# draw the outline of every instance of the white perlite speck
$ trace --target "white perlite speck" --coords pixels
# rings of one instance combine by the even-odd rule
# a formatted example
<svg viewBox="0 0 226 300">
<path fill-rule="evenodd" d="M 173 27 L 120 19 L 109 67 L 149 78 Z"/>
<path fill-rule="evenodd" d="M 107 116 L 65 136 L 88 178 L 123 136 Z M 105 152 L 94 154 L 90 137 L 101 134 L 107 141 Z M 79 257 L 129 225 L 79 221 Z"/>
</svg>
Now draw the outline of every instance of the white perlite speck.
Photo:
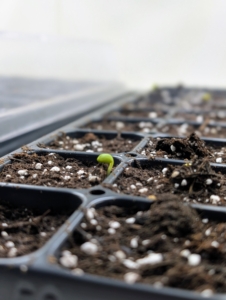
<svg viewBox="0 0 226 300">
<path fill-rule="evenodd" d="M 216 241 L 212 241 L 211 244 L 212 247 L 217 248 L 218 248 L 220 244 Z"/>
<path fill-rule="evenodd" d="M 66 256 L 71 255 L 73 254 L 68 250 L 65 250 L 63 251 L 62 252 L 62 256 Z"/>
<path fill-rule="evenodd" d="M 132 238 L 130 242 L 130 247 L 133 248 L 137 248 L 138 247 L 138 243 L 139 237 L 138 236 L 133 238 Z"/>
<path fill-rule="evenodd" d="M 93 176 L 92 174 L 89 174 L 88 180 L 90 181 L 88 182 L 95 183 L 100 181 L 100 178 L 97 176 Z"/>
<path fill-rule="evenodd" d="M 148 190 L 148 188 L 142 188 L 138 190 L 140 191 L 138 192 L 142 193 L 146 193 Z"/>
<path fill-rule="evenodd" d="M 79 144 L 75 144 L 77 145 L 74 145 L 74 149 L 78 151 L 83 151 L 86 145 Z"/>
<path fill-rule="evenodd" d="M 96 219 L 91 219 L 90 222 L 92 225 L 96 226 L 98 223 Z"/>
<path fill-rule="evenodd" d="M 8 237 L 8 233 L 6 231 L 2 231 L 1 234 L 2 237 Z"/>
<path fill-rule="evenodd" d="M 37 178 L 38 174 L 33 174 L 32 176 L 34 179 Z"/>
<path fill-rule="evenodd" d="M 56 166 L 54 167 L 53 167 L 49 170 L 52 172 L 59 172 L 60 170 L 60 168 Z"/>
<path fill-rule="evenodd" d="M 207 218 L 203 219 L 202 218 L 202 222 L 205 224 L 207 224 L 209 221 L 209 219 Z"/>
<path fill-rule="evenodd" d="M 28 175 L 28 170 L 26 169 L 22 170 L 19 170 L 17 173 L 20 175 Z"/>
<path fill-rule="evenodd" d="M 46 237 L 47 233 L 46 235 L 46 232 L 40 232 L 40 234 L 42 237 Z"/>
<path fill-rule="evenodd" d="M 10 248 L 7 254 L 8 257 L 15 257 L 17 253 L 17 248 L 13 247 L 11 248 Z"/>
<path fill-rule="evenodd" d="M 49 164 L 47 165 L 52 165 L 53 163 L 51 160 L 47 162 Z"/>
<path fill-rule="evenodd" d="M 185 179 L 183 179 L 181 183 L 181 186 L 186 186 L 187 184 L 187 180 Z"/>
<path fill-rule="evenodd" d="M 125 124 L 122 122 L 116 122 L 115 125 L 116 125 L 116 129 L 119 130 L 123 128 L 124 128 Z"/>
<path fill-rule="evenodd" d="M 172 171 L 174 172 L 171 174 L 172 179 L 173 178 L 177 177 L 180 173 L 180 172 L 175 170 L 176 171 Z"/>
<path fill-rule="evenodd" d="M 174 185 L 175 188 L 178 188 L 179 186 L 178 182 L 177 184 L 176 182 Z"/>
<path fill-rule="evenodd" d="M 129 259 L 124 259 L 123 262 L 122 262 L 124 266 L 130 269 L 138 269 L 139 268 L 139 264 Z"/>
<path fill-rule="evenodd" d="M 218 158 L 216 158 L 216 162 L 218 163 L 222 163 L 222 158 L 220 157 Z"/>
<path fill-rule="evenodd" d="M 8 224 L 6 223 L 2 223 L 2 227 L 8 227 Z"/>
<path fill-rule="evenodd" d="M 129 272 L 125 274 L 124 277 L 125 282 L 129 283 L 127 284 L 132 284 L 139 280 L 140 279 L 140 275 L 136 273 L 132 272 Z"/>
<path fill-rule="evenodd" d="M 163 168 L 162 171 L 163 175 L 165 175 L 167 173 L 168 169 L 169 168 Z"/>
<path fill-rule="evenodd" d="M 153 181 L 153 177 L 151 177 L 147 179 L 147 182 L 149 182 Z"/>
<path fill-rule="evenodd" d="M 187 249 L 185 249 L 181 251 L 180 254 L 182 257 L 190 257 L 188 256 L 192 253 Z"/>
<path fill-rule="evenodd" d="M 115 221 L 110 221 L 109 223 L 109 227 L 116 229 L 120 227 L 121 225 L 119 222 Z"/>
<path fill-rule="evenodd" d="M 188 257 L 188 264 L 191 266 L 196 266 L 200 264 L 201 260 L 201 256 L 198 254 L 190 254 Z"/>
<path fill-rule="evenodd" d="M 76 255 L 65 255 L 61 257 L 60 260 L 61 265 L 67 268 L 75 268 L 77 266 L 78 258 Z"/>
<path fill-rule="evenodd" d="M 129 218 L 124 221 L 128 224 L 132 224 L 135 223 L 136 219 L 133 217 Z"/>
<path fill-rule="evenodd" d="M 72 168 L 72 166 L 68 166 L 70 165 L 66 166 L 66 170 L 71 170 Z"/>
<path fill-rule="evenodd" d="M 116 232 L 117 231 L 113 228 L 109 228 L 108 231 L 109 234 L 115 234 Z"/>
<path fill-rule="evenodd" d="M 11 241 L 9 241 L 5 243 L 5 245 L 7 248 L 11 248 L 15 246 L 15 244 Z"/>
<path fill-rule="evenodd" d="M 39 170 L 38 169 L 40 170 L 42 168 L 42 164 L 40 163 L 36 163 L 35 168 L 35 169 Z"/>
<path fill-rule="evenodd" d="M 78 173 L 76 174 L 80 175 L 85 174 L 85 171 L 84 170 L 80 170 L 76 172 Z"/>
<path fill-rule="evenodd" d="M 115 252 L 114 253 L 115 257 L 119 259 L 120 260 L 122 260 L 126 258 L 126 255 L 123 251 L 119 250 Z"/>
<path fill-rule="evenodd" d="M 93 255 L 97 253 L 98 251 L 98 246 L 95 244 L 91 242 L 86 242 L 80 246 L 80 249 L 85 253 L 89 255 Z"/>
<path fill-rule="evenodd" d="M 175 152 L 176 151 L 176 147 L 173 145 L 171 145 L 170 148 L 172 152 Z"/>
<path fill-rule="evenodd" d="M 149 244 L 150 242 L 150 240 L 148 239 L 144 240 L 140 243 L 143 245 L 144 245 L 144 246 Z"/>
<path fill-rule="evenodd" d="M 152 264 L 150 265 L 159 263 L 163 261 L 163 255 L 160 253 L 150 253 L 149 255 L 143 258 L 139 259 L 136 261 L 140 266 L 145 265 Z"/>
<path fill-rule="evenodd" d="M 211 185 L 213 183 L 212 179 L 209 179 L 209 177 L 206 181 L 207 186 L 208 185 Z"/>
<path fill-rule="evenodd" d="M 65 181 L 66 180 L 70 180 L 71 177 L 67 175 L 63 177 Z"/>
<path fill-rule="evenodd" d="M 211 200 L 213 204 L 218 204 L 216 203 L 220 201 L 220 197 L 217 195 L 212 195 L 210 196 L 210 200 Z"/>
<path fill-rule="evenodd" d="M 209 228 L 205 231 L 205 235 L 208 236 L 211 234 L 211 228 Z"/>
<path fill-rule="evenodd" d="M 136 189 L 136 186 L 135 185 L 131 185 L 130 188 L 132 189 Z"/>
<path fill-rule="evenodd" d="M 93 208 L 88 208 L 86 211 L 86 217 L 90 220 L 94 218 L 95 216 L 95 209 Z"/>
<path fill-rule="evenodd" d="M 213 295 L 213 291 L 210 289 L 206 289 L 202 291 L 201 294 L 203 297 L 211 297 Z"/>
</svg>

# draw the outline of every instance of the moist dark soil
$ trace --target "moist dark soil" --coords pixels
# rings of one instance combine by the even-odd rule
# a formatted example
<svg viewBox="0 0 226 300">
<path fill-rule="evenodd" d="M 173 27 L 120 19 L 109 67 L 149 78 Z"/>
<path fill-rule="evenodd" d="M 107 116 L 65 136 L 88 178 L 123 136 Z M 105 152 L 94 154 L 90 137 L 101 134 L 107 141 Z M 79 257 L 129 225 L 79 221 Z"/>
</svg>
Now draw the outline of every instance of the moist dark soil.
<svg viewBox="0 0 226 300">
<path fill-rule="evenodd" d="M 10 205 L 1 201 L 0 208 L 0 229 L 1 233 L 0 240 L 0 257 L 2 258 L 19 256 L 23 255 L 28 254 L 42 247 L 46 242 L 57 230 L 66 220 L 73 211 L 63 211 L 57 212 L 51 209 L 44 212 L 42 212 L 24 207 L 23 208 L 19 207 L 17 208 Z"/>
<path fill-rule="evenodd" d="M 83 137 L 79 138 L 73 138 L 69 136 L 63 133 L 48 145 L 39 144 L 39 147 L 46 148 L 62 150 L 67 150 L 91 152 L 102 152 L 113 153 L 127 152 L 131 150 L 140 142 L 131 138 L 124 138 L 119 134 L 115 138 L 107 139 L 106 137 L 102 136 L 99 137 L 92 133 L 86 133 Z"/>
<path fill-rule="evenodd" d="M 202 140 L 194 133 L 186 138 L 151 138 L 145 148 L 140 152 L 150 158 L 161 157 L 165 158 L 182 159 L 180 160 L 188 159 L 192 159 L 196 157 L 201 158 L 208 158 L 209 162 L 217 163 L 220 158 L 220 163 L 226 163 L 226 144 L 224 148 L 218 144 L 214 144 L 214 142 L 206 142 Z"/>
<path fill-rule="evenodd" d="M 160 118 L 166 116 L 167 112 L 159 110 L 150 111 L 146 111 L 128 110 L 123 110 L 119 111 L 115 111 L 107 114 L 106 116 L 110 117 L 115 116 L 124 116 L 128 117 L 143 118 L 151 118 L 149 119 Z"/>
<path fill-rule="evenodd" d="M 134 165 L 126 168 L 113 185 L 108 184 L 104 184 L 105 187 L 109 188 L 118 193 L 137 196 L 146 197 L 152 200 L 161 199 L 163 196 L 166 199 L 170 197 L 176 197 L 177 201 L 180 201 L 188 203 L 199 203 L 212 205 L 225 206 L 226 204 L 226 174 L 223 174 L 212 167 L 206 159 L 198 160 L 198 159 L 191 162 L 187 162 L 183 165 L 157 164 L 150 161 L 142 162 L 135 160 Z"/>
<path fill-rule="evenodd" d="M 221 138 L 225 138 L 226 134 L 226 127 L 218 126 L 209 126 L 204 123 L 206 122 L 203 122 L 200 126 L 194 125 L 189 125 L 185 123 L 181 125 L 165 125 L 159 128 L 159 132 L 162 133 L 166 133 L 172 135 L 182 136 L 186 136 L 194 132 L 199 136 L 208 137 Z"/>
<path fill-rule="evenodd" d="M 76 257 L 76 263 L 70 268 L 73 274 L 81 276 L 84 272 L 86 273 L 119 279 L 131 284 L 136 282 L 150 284 L 160 288 L 164 286 L 186 289 L 202 293 L 209 296 L 213 293 L 226 293 L 226 224 L 207 219 L 197 214 L 196 210 L 175 201 L 156 201 L 149 210 L 145 211 L 140 210 L 132 204 L 126 208 L 114 206 L 105 207 L 97 210 L 92 209 L 93 218 L 91 220 L 87 210 L 87 212 L 79 227 L 61 251 L 60 264 L 65 267 L 65 257 Z M 89 252 L 87 248 L 92 248 L 94 252 Z"/>
<path fill-rule="evenodd" d="M 221 138 L 226 138 L 226 127 L 218 126 L 210 126 L 204 122 L 199 125 L 193 125 L 185 123 L 183 124 L 173 124 L 173 125 L 165 123 L 164 119 L 157 124 L 150 122 L 145 121 L 137 122 L 112 121 L 108 120 L 93 122 L 89 123 L 81 128 L 88 128 L 100 130 L 106 129 L 105 130 L 127 131 L 131 131 L 149 133 L 153 133 L 157 132 L 177 136 L 186 136 L 194 132 L 199 136 Z"/>
<path fill-rule="evenodd" d="M 45 155 L 18 153 L 11 158 L 11 163 L 5 165 L 0 174 L 0 181 L 3 182 L 25 184 L 43 186 L 51 187 L 82 188 L 89 188 L 100 183 L 106 178 L 107 174 L 106 170 L 108 166 L 101 165 L 88 160 L 83 162 L 72 158 L 64 158 L 57 154 L 52 153 Z"/>
<path fill-rule="evenodd" d="M 207 120 L 211 122 L 226 122 L 226 114 L 224 111 L 221 111 L 217 112 L 211 112 L 203 114 L 201 112 L 199 113 L 177 112 L 173 117 L 173 118 L 180 119 L 187 121 L 201 122 L 202 123 L 206 121 Z"/>
</svg>

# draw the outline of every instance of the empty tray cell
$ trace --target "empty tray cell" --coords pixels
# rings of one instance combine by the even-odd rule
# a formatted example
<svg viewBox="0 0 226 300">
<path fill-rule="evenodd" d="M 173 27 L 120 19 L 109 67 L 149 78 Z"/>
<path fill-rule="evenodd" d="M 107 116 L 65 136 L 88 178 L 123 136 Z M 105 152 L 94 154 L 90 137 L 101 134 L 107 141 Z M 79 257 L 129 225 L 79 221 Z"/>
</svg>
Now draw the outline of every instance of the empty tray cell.
<svg viewBox="0 0 226 300">
<path fill-rule="evenodd" d="M 28 254 L 42 247 L 51 236 L 56 233 L 58 229 L 78 207 L 82 201 L 77 196 L 64 193 L 59 194 L 48 192 L 43 193 L 42 197 L 36 192 L 21 189 L 16 193 L 12 191 L 10 197 L 10 189 L 6 191 L 2 189 L 1 191 L 0 212 L 0 229 L 1 233 L 0 238 L 0 258 L 11 258 Z"/>
<path fill-rule="evenodd" d="M 226 233 L 225 212 L 214 212 L 203 209 L 199 211 L 176 201 L 157 201 L 151 205 L 143 201 L 136 202 L 127 200 L 116 199 L 116 200 L 99 204 L 96 208 L 89 208 L 93 218 L 85 217 L 67 242 L 60 250 L 58 261 L 62 267 L 70 270 L 73 274 L 81 276 L 85 273 L 95 275 L 96 280 L 98 274 L 100 282 L 105 277 L 121 280 L 129 284 L 134 284 L 132 292 L 136 291 L 136 283 L 148 284 L 160 288 L 167 296 L 167 291 L 164 291 L 164 287 L 169 287 L 195 291 L 204 295 L 209 295 L 226 292 L 225 270 L 226 250 Z M 180 295 L 186 298 L 186 291 L 181 290 Z M 170 293 L 173 300 L 173 288 Z M 155 299 L 151 293 L 151 289 L 149 297 Z M 162 295 L 162 300 L 168 297 Z M 180 293 L 178 289 L 176 296 Z M 140 291 L 143 286 L 139 286 Z"/>
<path fill-rule="evenodd" d="M 178 159 L 182 160 L 187 159 L 189 160 L 197 157 L 201 159 L 206 159 L 210 162 L 217 163 L 226 163 L 226 140 L 218 140 L 214 141 L 201 139 L 194 133 L 186 138 L 167 137 L 161 138 L 162 137 L 154 138 L 150 138 L 149 141 L 141 152 L 142 155 L 146 155 L 149 158 L 153 158 L 158 157 Z"/>
<path fill-rule="evenodd" d="M 106 178 L 107 172 L 107 165 L 98 164 L 96 160 L 97 156 L 89 154 L 77 156 L 72 154 L 62 156 L 55 153 L 47 153 L 43 154 L 39 153 L 30 154 L 24 153 L 13 154 L 11 162 L 3 166 L 0 176 L 0 182 L 25 184 L 51 187 L 72 188 L 89 188 L 100 183 Z M 118 159 L 115 159 L 115 165 L 118 165 Z"/>
<path fill-rule="evenodd" d="M 191 121 L 203 123 L 204 122 L 207 120 L 211 122 L 226 122 L 226 112 L 221 110 L 219 111 L 211 111 L 207 112 L 199 111 L 192 111 L 188 112 L 184 111 L 179 111 L 174 114 L 173 118 L 187 121 Z"/>
<path fill-rule="evenodd" d="M 137 110 L 122 110 L 114 111 L 110 113 L 109 113 L 105 116 L 113 117 L 111 116 L 116 116 L 121 117 L 119 116 L 126 117 L 124 116 L 129 117 L 135 118 L 133 117 L 140 118 L 147 118 L 152 119 L 165 117 L 167 115 L 167 111 L 161 110 L 148 110 L 150 111 L 145 110 L 141 110 L 135 109 Z"/>
<path fill-rule="evenodd" d="M 122 174 L 117 179 L 114 184 L 104 184 L 105 187 L 109 188 L 118 193 L 136 196 L 146 197 L 152 200 L 167 200 L 172 198 L 181 201 L 191 203 L 197 203 L 217 205 L 226 205 L 226 198 L 225 194 L 226 184 L 226 168 L 217 168 L 211 167 L 207 160 L 195 160 L 191 163 L 185 163 L 185 164 L 173 162 L 153 161 L 141 159 L 137 159 L 130 166 L 126 167 Z"/>
<path fill-rule="evenodd" d="M 39 144 L 39 147 L 62 150 L 74 151 L 97 152 L 117 153 L 124 152 L 132 151 L 133 147 L 134 149 L 141 139 L 141 137 L 137 135 L 127 134 L 105 133 L 87 132 L 89 133 L 83 132 L 73 132 L 68 134 L 62 133 L 56 137 L 56 139 L 46 144 Z"/>
</svg>

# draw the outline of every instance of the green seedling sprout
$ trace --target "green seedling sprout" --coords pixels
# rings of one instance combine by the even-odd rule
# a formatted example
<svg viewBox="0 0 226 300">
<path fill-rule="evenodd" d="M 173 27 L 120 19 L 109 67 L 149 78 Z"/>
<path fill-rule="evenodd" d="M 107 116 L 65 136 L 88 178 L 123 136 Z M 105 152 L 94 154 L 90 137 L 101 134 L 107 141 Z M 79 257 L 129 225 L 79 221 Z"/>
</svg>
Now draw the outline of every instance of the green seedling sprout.
<svg viewBox="0 0 226 300">
<path fill-rule="evenodd" d="M 98 163 L 108 164 L 109 165 L 107 170 L 107 174 L 108 176 L 111 172 L 114 165 L 114 160 L 112 156 L 109 154 L 104 153 L 100 154 L 97 158 Z"/>
<path fill-rule="evenodd" d="M 212 99 L 211 94 L 209 93 L 205 93 L 204 95 L 203 93 L 202 99 L 203 101 L 208 102 Z"/>
</svg>

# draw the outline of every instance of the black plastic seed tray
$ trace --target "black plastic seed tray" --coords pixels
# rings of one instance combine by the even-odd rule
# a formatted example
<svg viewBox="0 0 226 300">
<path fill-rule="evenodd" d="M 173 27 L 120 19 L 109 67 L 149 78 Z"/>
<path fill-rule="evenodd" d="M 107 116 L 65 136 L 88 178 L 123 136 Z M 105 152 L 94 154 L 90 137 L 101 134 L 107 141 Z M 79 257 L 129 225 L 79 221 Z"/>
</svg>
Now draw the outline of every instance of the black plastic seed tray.
<svg viewBox="0 0 226 300">
<path fill-rule="evenodd" d="M 216 122 L 209 124 L 210 120 L 197 122 L 176 120 L 174 116 L 183 107 L 188 106 L 187 100 L 195 95 L 199 100 L 207 93 L 222 100 L 226 95 L 226 91 L 215 91 L 203 89 L 190 89 L 179 87 L 177 88 L 165 88 L 140 96 L 133 94 L 122 97 L 99 109 L 33 142 L 26 146 L 3 157 L 1 161 L 0 184 L 1 196 L 0 211 L 4 210 L 5 205 L 10 207 L 10 213 L 0 215 L 0 269 L 0 299 L 41 299 L 45 300 L 78 299 L 142 299 L 168 300 L 173 299 L 225 299 L 225 289 L 222 282 L 211 290 L 211 276 L 218 274 L 217 270 L 211 271 L 207 281 L 201 282 L 196 291 L 191 291 L 175 284 L 167 285 L 166 273 L 162 282 L 143 283 L 139 278 L 131 282 L 130 273 L 139 273 L 136 268 L 114 269 L 114 264 L 110 266 L 116 273 L 124 270 L 122 275 L 114 278 L 87 272 L 79 267 L 80 256 L 71 255 L 67 250 L 79 243 L 92 242 L 95 247 L 101 243 L 101 236 L 95 241 L 98 229 L 94 215 L 103 209 L 113 205 L 119 208 L 131 209 L 135 212 L 150 211 L 156 206 L 155 196 L 158 183 L 154 181 L 148 195 L 139 190 L 147 187 L 138 185 L 136 194 L 129 184 L 123 192 L 118 186 L 137 169 L 141 171 L 136 179 L 138 183 L 144 182 L 146 171 L 156 171 L 157 177 L 165 173 L 170 166 L 179 168 L 187 164 L 192 169 L 191 160 L 171 159 L 165 155 L 151 158 L 144 150 L 154 139 L 179 137 L 184 134 L 167 133 L 163 128 L 172 125 L 176 128 L 190 126 L 207 136 L 200 139 L 208 146 L 218 147 L 216 157 L 221 158 L 226 139 L 222 139 L 226 125 Z M 197 199 L 196 204 L 183 202 L 179 208 L 192 207 L 197 212 L 204 224 L 210 222 L 214 224 L 225 223 L 226 217 L 226 206 L 220 205 L 217 199 L 214 205 L 200 204 Z M 97 163 L 97 155 L 104 152 L 110 153 L 114 158 L 114 168 L 110 175 L 106 177 L 106 167 Z M 221 177 L 220 185 L 225 187 L 223 180 L 226 175 L 226 165 L 224 159 L 218 163 L 211 162 L 208 166 L 216 178 Z M 148 104 L 146 111 L 156 112 L 155 103 L 164 113 L 161 118 L 151 117 L 133 116 L 134 108 L 141 106 L 139 112 L 144 111 L 144 106 Z M 16 239 L 15 232 L 32 233 L 40 243 L 28 251 L 26 245 L 30 245 L 31 237 Z M 121 248 L 129 259 L 134 250 L 127 245 Z M 27 210 L 29 214 L 23 226 L 20 218 L 17 222 L 18 208 L 25 219 Z M 44 220 L 49 224 L 57 219 L 57 227 L 42 228 Z M 93 254 L 87 254 L 88 259 L 87 268 L 93 265 Z M 86 229 L 88 222 L 93 226 L 94 238 Z M 218 256 L 217 248 L 219 243 L 216 241 L 211 251 Z M 224 269 L 226 257 L 223 250 L 223 259 L 218 265 Z M 200 281 L 198 266 L 192 277 Z M 140 224 L 134 224 L 132 231 L 135 237 Z M 164 263 L 159 263 L 159 272 L 164 269 Z M 209 135 L 200 129 L 210 128 Z M 112 251 L 109 259 L 114 260 L 114 251 Z M 199 255 L 205 261 L 205 252 Z M 126 108 L 126 115 L 119 115 Z M 116 233 L 117 227 L 113 231 L 108 235 Z M 110 263 L 105 260 L 106 268 Z M 104 263 L 99 260 L 100 268 Z M 168 113 L 164 110 L 168 104 Z M 198 115 L 203 116 L 201 109 Z M 184 266 L 188 262 L 184 258 Z M 207 175 L 204 180 L 210 180 Z M 180 276 L 179 282 L 184 282 Z M 99 127 L 92 126 L 97 123 Z M 145 257 L 140 253 L 140 257 Z"/>
</svg>

